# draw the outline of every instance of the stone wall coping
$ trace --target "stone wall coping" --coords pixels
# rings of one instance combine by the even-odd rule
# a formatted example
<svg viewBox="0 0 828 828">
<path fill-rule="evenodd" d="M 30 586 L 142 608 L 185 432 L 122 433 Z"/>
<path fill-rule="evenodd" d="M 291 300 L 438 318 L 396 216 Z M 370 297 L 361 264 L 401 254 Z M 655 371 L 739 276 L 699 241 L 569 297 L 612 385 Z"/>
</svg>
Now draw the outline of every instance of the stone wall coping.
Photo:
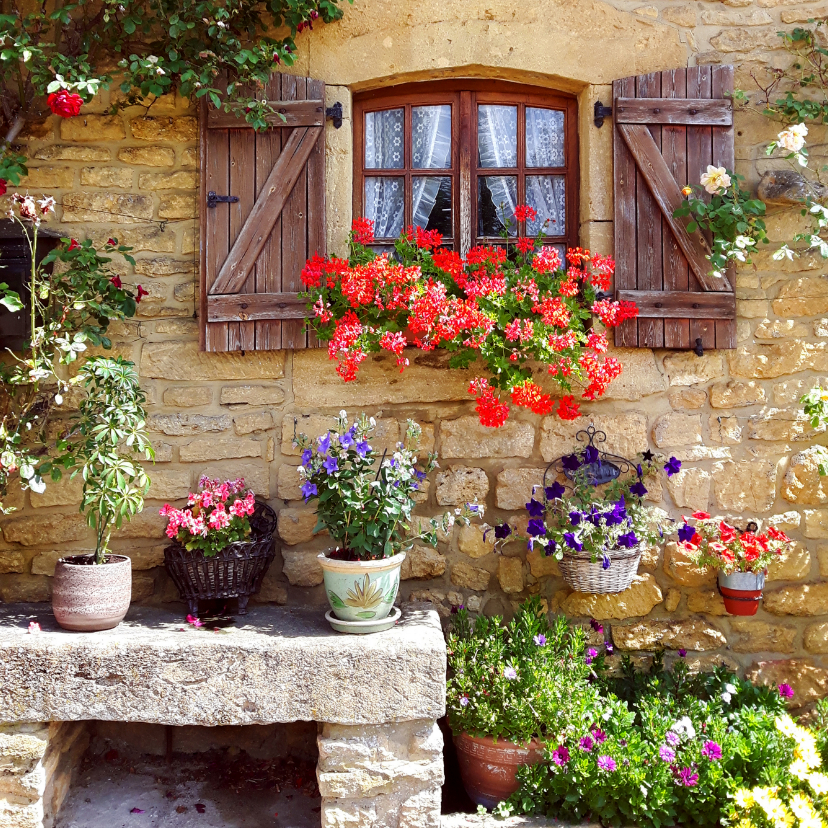
<svg viewBox="0 0 828 828">
<path fill-rule="evenodd" d="M 99 720 L 156 723 L 175 725 L 243 725 L 306 720 L 348 725 L 375 724 L 413 720 L 436 720 L 445 713 L 446 648 L 437 613 L 427 604 L 405 604 L 400 622 L 387 632 L 361 636 L 332 632 L 321 609 L 254 607 L 232 627 L 217 631 L 189 626 L 179 614 L 156 608 L 133 607 L 119 628 L 94 634 L 62 631 L 45 605 L 0 605 L 0 722 Z M 31 619 L 41 624 L 42 633 L 27 633 Z"/>
</svg>

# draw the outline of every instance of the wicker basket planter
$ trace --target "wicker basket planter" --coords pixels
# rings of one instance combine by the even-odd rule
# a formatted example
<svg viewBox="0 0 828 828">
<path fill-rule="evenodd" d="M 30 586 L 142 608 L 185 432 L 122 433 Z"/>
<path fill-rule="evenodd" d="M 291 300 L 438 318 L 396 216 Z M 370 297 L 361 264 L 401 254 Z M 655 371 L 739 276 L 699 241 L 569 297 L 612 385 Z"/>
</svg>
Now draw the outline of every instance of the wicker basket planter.
<svg viewBox="0 0 828 828">
<path fill-rule="evenodd" d="M 604 570 L 601 559 L 591 563 L 589 554 L 582 555 L 565 553 L 559 564 L 562 575 L 567 584 L 575 591 L 598 594 L 615 593 L 621 592 L 629 588 L 637 571 L 640 559 L 645 547 L 641 545 L 632 549 L 613 550 L 610 554 L 610 566 Z"/>
<path fill-rule="evenodd" d="M 246 614 L 249 597 L 259 591 L 263 579 L 275 556 L 273 535 L 276 525 L 276 515 L 270 507 L 258 501 L 255 510 L 250 519 L 252 529 L 251 540 L 231 544 L 213 557 L 207 557 L 199 550 L 187 550 L 175 541 L 165 548 L 165 565 L 190 613 L 196 616 L 200 601 L 238 598 L 238 615 Z"/>
</svg>

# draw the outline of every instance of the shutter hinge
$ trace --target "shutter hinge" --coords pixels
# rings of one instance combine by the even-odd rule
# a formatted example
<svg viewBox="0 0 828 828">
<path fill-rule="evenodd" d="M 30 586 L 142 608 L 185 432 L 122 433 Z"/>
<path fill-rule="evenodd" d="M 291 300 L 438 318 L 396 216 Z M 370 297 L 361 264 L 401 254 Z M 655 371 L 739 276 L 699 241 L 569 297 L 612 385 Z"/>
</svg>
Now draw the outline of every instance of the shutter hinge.
<svg viewBox="0 0 828 828">
<path fill-rule="evenodd" d="M 337 101 L 333 106 L 326 108 L 325 112 L 326 118 L 332 120 L 335 129 L 339 129 L 342 125 L 343 121 L 343 107 L 341 103 Z"/>
<path fill-rule="evenodd" d="M 695 341 L 695 345 L 694 349 L 693 349 L 698 357 L 704 357 L 704 351 L 701 337 L 697 337 Z"/>
<path fill-rule="evenodd" d="M 594 105 L 594 123 L 597 128 L 601 128 L 603 125 L 605 117 L 611 117 L 612 113 L 612 107 L 604 106 L 600 101 L 596 101 Z"/>
<path fill-rule="evenodd" d="M 218 203 L 239 203 L 239 197 L 231 195 L 218 195 L 213 191 L 209 191 L 207 195 L 207 208 L 215 208 Z"/>
</svg>

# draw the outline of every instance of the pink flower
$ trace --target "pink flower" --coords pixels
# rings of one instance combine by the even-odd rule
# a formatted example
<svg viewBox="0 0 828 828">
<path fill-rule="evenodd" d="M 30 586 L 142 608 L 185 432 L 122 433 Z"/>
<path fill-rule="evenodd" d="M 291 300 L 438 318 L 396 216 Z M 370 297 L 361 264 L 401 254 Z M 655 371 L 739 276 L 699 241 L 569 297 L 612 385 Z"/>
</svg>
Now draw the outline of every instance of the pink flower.
<svg viewBox="0 0 828 828">
<path fill-rule="evenodd" d="M 37 634 L 41 632 L 41 628 L 38 622 L 31 621 L 28 626 L 28 634 Z"/>
<path fill-rule="evenodd" d="M 778 689 L 779 695 L 783 698 L 794 698 L 794 691 L 792 687 L 786 683 L 778 685 Z"/>
<path fill-rule="evenodd" d="M 203 622 L 196 616 L 188 614 L 186 619 L 188 623 L 197 628 L 203 626 Z"/>
</svg>

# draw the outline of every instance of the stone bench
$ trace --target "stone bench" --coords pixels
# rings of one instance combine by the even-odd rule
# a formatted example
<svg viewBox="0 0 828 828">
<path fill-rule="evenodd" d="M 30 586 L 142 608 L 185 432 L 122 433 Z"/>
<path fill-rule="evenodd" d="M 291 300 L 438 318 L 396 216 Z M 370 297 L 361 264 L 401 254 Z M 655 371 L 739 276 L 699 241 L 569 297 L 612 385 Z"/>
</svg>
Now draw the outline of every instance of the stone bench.
<svg viewBox="0 0 828 828">
<path fill-rule="evenodd" d="M 85 747 L 82 728 L 71 723 L 96 720 L 206 726 L 308 721 L 319 722 L 317 778 L 322 795 L 322 828 L 377 826 L 392 828 L 438 828 L 440 820 L 440 790 L 443 780 L 442 735 L 435 721 L 445 713 L 446 651 L 437 614 L 426 605 L 408 605 L 393 630 L 364 637 L 333 633 L 319 610 L 256 607 L 233 627 L 218 631 L 190 627 L 176 614 L 153 608 L 132 608 L 126 620 L 115 630 L 88 634 L 61 631 L 43 605 L 0 605 L 0 828 L 49 828 L 67 790 L 72 768 Z M 29 620 L 39 621 L 42 633 L 28 634 Z"/>
</svg>

